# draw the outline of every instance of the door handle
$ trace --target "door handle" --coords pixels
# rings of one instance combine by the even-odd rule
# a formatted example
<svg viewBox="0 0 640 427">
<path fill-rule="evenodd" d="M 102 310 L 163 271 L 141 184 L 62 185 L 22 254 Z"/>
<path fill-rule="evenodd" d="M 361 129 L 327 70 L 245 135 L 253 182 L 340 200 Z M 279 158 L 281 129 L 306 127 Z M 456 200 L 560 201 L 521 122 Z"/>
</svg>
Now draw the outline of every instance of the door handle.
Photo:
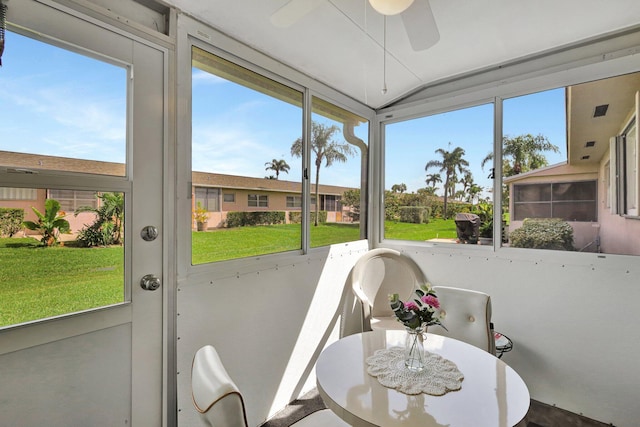
<svg viewBox="0 0 640 427">
<path fill-rule="evenodd" d="M 143 276 L 140 282 L 140 285 L 142 289 L 150 291 L 154 291 L 160 287 L 161 283 L 160 279 L 152 274 L 146 274 L 148 275 Z"/>
</svg>

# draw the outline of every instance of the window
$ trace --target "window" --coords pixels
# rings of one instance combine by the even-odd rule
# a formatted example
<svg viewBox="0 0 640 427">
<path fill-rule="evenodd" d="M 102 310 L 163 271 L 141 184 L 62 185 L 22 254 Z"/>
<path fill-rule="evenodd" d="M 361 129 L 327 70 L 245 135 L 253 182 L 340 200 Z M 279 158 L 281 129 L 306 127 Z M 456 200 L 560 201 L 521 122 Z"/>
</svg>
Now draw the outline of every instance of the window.
<svg viewBox="0 0 640 427">
<path fill-rule="evenodd" d="M 634 117 L 631 123 L 617 139 L 618 148 L 616 165 L 620 165 L 618 169 L 618 212 L 624 213 L 625 215 L 638 216 L 638 153 L 637 123 Z"/>
<path fill-rule="evenodd" d="M 478 212 L 480 204 L 485 208 L 482 212 L 492 211 L 492 191 L 493 181 L 490 177 L 493 157 L 494 122 L 492 103 L 385 125 L 384 239 L 421 241 L 436 240 L 443 243 L 455 244 L 458 236 L 455 220 L 456 212 Z"/>
<path fill-rule="evenodd" d="M 195 206 L 200 206 L 210 212 L 216 212 L 220 211 L 220 205 L 219 201 L 220 195 L 220 190 L 216 188 L 209 188 L 197 187 L 195 190 Z"/>
<path fill-rule="evenodd" d="M 640 231 L 640 222 L 634 218 L 638 213 L 638 149 L 636 121 L 640 86 L 640 72 L 593 81 L 587 82 L 504 100 L 503 159 L 505 212 L 510 221 L 508 225 L 508 245 L 512 247 L 538 247 L 544 240 L 558 236 L 556 226 L 544 221 L 523 222 L 527 218 L 559 218 L 567 222 L 561 226 L 567 230 L 565 247 L 581 251 L 615 254 L 637 254 L 637 246 L 624 237 Z M 517 147 L 529 147 L 528 155 Z M 549 230 L 533 229 L 541 224 Z M 598 109 L 606 114 L 595 114 Z"/>
<path fill-rule="evenodd" d="M 559 218 L 570 221 L 593 222 L 597 221 L 597 199 L 596 195 L 597 181 L 592 181 L 579 182 L 554 183 L 514 185 L 514 220 L 521 221 L 527 218 Z"/>
<path fill-rule="evenodd" d="M 310 231 L 310 247 L 316 247 L 357 240 L 364 236 L 364 227 L 361 227 L 360 219 L 365 211 L 361 207 L 361 185 L 363 168 L 368 157 L 368 141 L 369 123 L 366 119 L 320 98 L 313 96 L 312 101 L 312 123 L 310 147 L 311 178 L 310 221 L 313 225 Z M 349 200 L 342 205 L 336 201 L 340 198 Z"/>
<path fill-rule="evenodd" d="M 323 203 L 321 209 L 330 212 L 339 212 L 342 208 L 340 202 L 340 196 L 330 195 L 324 195 L 321 199 Z"/>
<path fill-rule="evenodd" d="M 37 200 L 37 190 L 29 188 L 18 188 L 4 187 L 0 187 L 0 200 Z"/>
<path fill-rule="evenodd" d="M 289 208 L 296 209 L 300 209 L 302 206 L 302 197 L 300 196 L 286 196 L 286 207 Z"/>
<path fill-rule="evenodd" d="M 95 209 L 98 205 L 98 199 L 95 192 L 89 191 L 67 190 L 62 190 L 50 189 L 48 192 L 48 198 L 55 199 L 60 203 L 61 210 L 69 213 L 73 213 L 77 209 L 86 207 Z"/>
<path fill-rule="evenodd" d="M 267 207 L 269 206 L 268 201 L 269 200 L 267 195 L 249 194 L 248 197 L 248 206 L 251 207 Z"/>
<path fill-rule="evenodd" d="M 224 204 L 215 208 L 221 213 L 208 221 L 211 228 L 213 224 L 221 224 L 217 233 L 192 232 L 192 265 L 302 249 L 301 223 L 284 223 L 285 193 L 302 193 L 302 160 L 291 155 L 292 144 L 302 135 L 302 117 L 303 93 L 273 79 L 194 46 L 192 50 L 191 84 L 192 88 L 191 110 L 192 118 L 191 150 L 193 183 L 224 188 L 224 203 L 237 203 L 227 212 Z M 234 249 L 229 249 L 229 237 L 235 227 L 246 227 L 247 233 L 236 234 L 243 237 L 233 239 Z M 268 188 L 269 194 L 257 194 L 256 189 Z M 274 212 L 263 212 L 271 205 Z M 272 227 L 264 227 L 267 222 Z"/>
<path fill-rule="evenodd" d="M 122 189 L 126 166 L 127 69 L 99 59 L 93 54 L 86 56 L 11 32 L 11 49 L 4 51 L 0 97 L 0 165 L 16 172 L 17 180 L 24 176 L 29 188 L 0 188 L 0 207 L 22 210 L 29 227 L 24 227 L 18 222 L 20 233 L 3 233 L 0 241 L 0 327 L 122 303 L 127 299 L 125 286 L 124 215 L 125 194 L 122 190 L 111 192 L 104 191 L 109 187 Z M 42 215 L 56 217 L 58 228 L 40 221 L 33 207 Z M 103 207 L 109 208 L 110 215 L 100 219 L 95 210 Z M 101 192 L 86 189 L 87 182 L 99 182 Z M 32 250 L 41 245 L 56 245 L 56 249 Z M 82 189 L 70 187 L 75 181 Z M 78 208 L 85 208 L 83 212 L 74 213 Z M 55 187 L 64 181 L 64 188 Z"/>
</svg>

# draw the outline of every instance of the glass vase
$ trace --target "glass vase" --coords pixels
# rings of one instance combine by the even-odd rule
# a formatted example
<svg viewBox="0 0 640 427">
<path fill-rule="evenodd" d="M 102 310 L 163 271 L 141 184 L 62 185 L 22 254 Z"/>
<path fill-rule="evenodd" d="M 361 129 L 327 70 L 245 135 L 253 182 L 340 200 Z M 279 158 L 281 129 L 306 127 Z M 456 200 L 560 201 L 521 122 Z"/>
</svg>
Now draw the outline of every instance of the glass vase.
<svg viewBox="0 0 640 427">
<path fill-rule="evenodd" d="M 407 328 L 407 334 L 405 342 L 405 350 L 404 354 L 405 358 L 405 367 L 409 370 L 415 372 L 421 372 L 425 367 L 425 362 L 424 341 L 426 337 L 427 326 L 421 326 L 417 328 Z"/>
</svg>

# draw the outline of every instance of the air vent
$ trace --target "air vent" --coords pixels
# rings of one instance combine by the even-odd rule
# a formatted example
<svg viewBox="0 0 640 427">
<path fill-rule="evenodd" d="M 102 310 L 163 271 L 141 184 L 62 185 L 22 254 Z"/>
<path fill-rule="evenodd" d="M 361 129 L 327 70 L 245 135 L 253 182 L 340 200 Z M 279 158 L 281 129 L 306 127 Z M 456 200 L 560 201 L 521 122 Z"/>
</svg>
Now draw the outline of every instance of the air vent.
<svg viewBox="0 0 640 427">
<path fill-rule="evenodd" d="M 603 104 L 605 105 L 600 105 L 595 107 L 594 116 L 592 117 L 601 117 L 606 115 L 608 108 L 609 105 L 607 104 Z"/>
<path fill-rule="evenodd" d="M 585 147 L 587 148 L 594 147 L 596 143 L 595 141 L 588 141 L 585 143 Z"/>
<path fill-rule="evenodd" d="M 582 156 L 581 159 L 584 160 L 588 160 L 590 157 L 590 155 L 584 155 L 586 156 Z"/>
</svg>

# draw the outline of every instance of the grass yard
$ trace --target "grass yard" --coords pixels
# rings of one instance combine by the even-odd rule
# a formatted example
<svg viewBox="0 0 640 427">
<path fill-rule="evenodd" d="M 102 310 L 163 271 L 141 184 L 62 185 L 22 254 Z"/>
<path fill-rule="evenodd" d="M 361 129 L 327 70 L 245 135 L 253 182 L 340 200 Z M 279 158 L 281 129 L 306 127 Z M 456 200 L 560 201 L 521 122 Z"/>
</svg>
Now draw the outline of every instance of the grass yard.
<svg viewBox="0 0 640 427">
<path fill-rule="evenodd" d="M 0 327 L 4 326 L 113 304 L 124 301 L 124 284 L 123 247 L 85 249 L 65 246 L 48 248 L 39 247 L 39 242 L 30 238 L 0 238 Z"/>
<path fill-rule="evenodd" d="M 0 327 L 118 303 L 124 301 L 124 249 L 120 247 L 96 248 L 80 248 L 70 245 L 47 248 L 40 247 L 37 240 L 29 238 L 0 238 Z M 296 250 L 300 248 L 300 226 L 295 224 L 245 227 L 204 232 L 192 232 L 192 263 L 197 264 Z M 414 224 L 385 222 L 385 238 L 423 241 L 435 238 L 456 238 L 454 221 L 435 220 L 427 224 Z M 359 240 L 359 224 L 330 223 L 310 227 L 311 247 L 319 247 L 337 243 Z"/>
</svg>

